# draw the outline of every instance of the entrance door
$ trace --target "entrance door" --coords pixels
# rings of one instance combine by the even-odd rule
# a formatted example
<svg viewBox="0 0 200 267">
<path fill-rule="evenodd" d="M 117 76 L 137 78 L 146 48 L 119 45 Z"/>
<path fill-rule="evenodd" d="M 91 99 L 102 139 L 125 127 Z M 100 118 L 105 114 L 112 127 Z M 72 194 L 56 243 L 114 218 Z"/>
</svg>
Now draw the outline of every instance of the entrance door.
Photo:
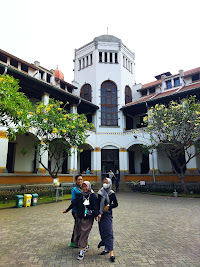
<svg viewBox="0 0 200 267">
<path fill-rule="evenodd" d="M 106 176 L 106 173 L 110 170 L 112 170 L 115 174 L 116 170 L 119 170 L 119 149 L 102 149 L 101 152 L 101 166 L 102 178 L 103 180 Z"/>
<path fill-rule="evenodd" d="M 134 174 L 135 172 L 135 166 L 134 155 L 134 151 L 129 151 L 129 170 L 130 174 Z"/>
<path fill-rule="evenodd" d="M 142 157 L 141 170 L 141 174 L 147 174 L 149 171 L 149 155 L 143 154 L 142 153 Z"/>
<path fill-rule="evenodd" d="M 90 171 L 91 169 L 91 150 L 85 150 L 81 153 L 80 154 L 80 172 L 83 173 L 89 166 Z"/>
<path fill-rule="evenodd" d="M 16 144 L 14 143 L 8 143 L 8 148 L 7 161 L 6 168 L 9 174 L 10 173 L 14 173 L 14 169 L 15 157 L 15 152 Z"/>
</svg>

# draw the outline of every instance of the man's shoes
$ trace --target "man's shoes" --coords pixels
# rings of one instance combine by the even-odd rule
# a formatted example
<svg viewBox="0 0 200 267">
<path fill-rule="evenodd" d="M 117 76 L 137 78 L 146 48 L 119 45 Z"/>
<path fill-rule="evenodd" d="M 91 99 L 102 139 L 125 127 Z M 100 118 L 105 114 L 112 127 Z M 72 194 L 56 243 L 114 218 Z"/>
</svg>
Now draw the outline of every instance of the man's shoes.
<svg viewBox="0 0 200 267">
<path fill-rule="evenodd" d="M 115 256 L 111 256 L 110 259 L 111 262 L 115 262 Z"/>
<path fill-rule="evenodd" d="M 109 253 L 109 251 L 105 251 L 105 250 L 101 252 L 100 255 L 105 255 Z"/>
<path fill-rule="evenodd" d="M 72 242 L 70 243 L 70 247 L 74 247 L 75 249 L 76 245 Z"/>
<path fill-rule="evenodd" d="M 84 253 L 86 253 L 82 250 L 80 250 L 79 254 L 77 259 L 79 260 L 83 260 L 84 256 Z"/>
</svg>

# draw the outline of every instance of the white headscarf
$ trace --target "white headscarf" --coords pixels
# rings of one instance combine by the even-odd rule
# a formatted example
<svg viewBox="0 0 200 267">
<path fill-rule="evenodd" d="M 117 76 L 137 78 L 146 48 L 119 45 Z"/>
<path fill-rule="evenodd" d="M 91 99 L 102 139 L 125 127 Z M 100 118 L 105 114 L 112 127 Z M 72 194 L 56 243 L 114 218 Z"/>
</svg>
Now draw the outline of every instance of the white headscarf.
<svg viewBox="0 0 200 267">
<path fill-rule="evenodd" d="M 104 180 L 106 179 L 108 182 L 108 187 L 106 190 L 103 186 L 98 192 L 98 194 L 101 195 L 100 209 L 100 213 L 103 214 L 103 211 L 105 207 L 105 199 L 107 203 L 107 204 L 111 204 L 110 203 L 109 195 L 115 192 L 112 189 L 111 191 L 112 186 L 112 182 L 110 178 L 105 178 Z"/>
</svg>

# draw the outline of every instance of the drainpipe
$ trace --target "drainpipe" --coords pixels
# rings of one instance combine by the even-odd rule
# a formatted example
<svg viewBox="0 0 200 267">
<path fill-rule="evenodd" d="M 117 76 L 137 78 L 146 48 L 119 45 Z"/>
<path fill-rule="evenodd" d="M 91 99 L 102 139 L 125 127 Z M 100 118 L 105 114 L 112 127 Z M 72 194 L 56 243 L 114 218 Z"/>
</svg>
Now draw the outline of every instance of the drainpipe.
<svg viewBox="0 0 200 267">
<path fill-rule="evenodd" d="M 8 67 L 6 65 L 5 68 L 3 75 L 5 75 L 7 73 Z"/>
</svg>

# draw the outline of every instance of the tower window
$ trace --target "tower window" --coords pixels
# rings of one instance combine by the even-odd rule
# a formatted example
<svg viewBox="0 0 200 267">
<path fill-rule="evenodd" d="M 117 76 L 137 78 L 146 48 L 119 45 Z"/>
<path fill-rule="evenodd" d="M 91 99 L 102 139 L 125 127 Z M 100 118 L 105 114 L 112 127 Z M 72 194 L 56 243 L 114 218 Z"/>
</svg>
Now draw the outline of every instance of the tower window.
<svg viewBox="0 0 200 267">
<path fill-rule="evenodd" d="M 117 92 L 117 88 L 115 84 L 113 82 L 109 81 L 105 81 L 101 86 L 101 125 L 108 126 L 117 126 L 118 124 L 118 111 Z"/>
<path fill-rule="evenodd" d="M 79 60 L 79 70 L 81 70 L 81 60 Z"/>
<path fill-rule="evenodd" d="M 80 95 L 81 97 L 82 98 L 86 100 L 91 102 L 91 85 L 90 84 L 86 84 L 82 86 Z"/>
<path fill-rule="evenodd" d="M 125 104 L 132 102 L 132 92 L 130 87 L 128 86 L 126 86 L 125 89 Z"/>
<path fill-rule="evenodd" d="M 107 62 L 107 52 L 105 52 L 105 62 Z"/>
<path fill-rule="evenodd" d="M 110 53 L 110 63 L 112 63 L 112 53 Z"/>
<path fill-rule="evenodd" d="M 90 58 L 91 66 L 93 63 L 92 58 L 92 54 L 91 53 Z"/>
<path fill-rule="evenodd" d="M 85 68 L 85 59 L 83 57 L 83 68 Z"/>
<path fill-rule="evenodd" d="M 102 62 L 102 52 L 99 52 L 99 62 Z"/>
<path fill-rule="evenodd" d="M 119 54 L 115 53 L 115 63 L 118 63 L 118 55 Z"/>
<path fill-rule="evenodd" d="M 88 55 L 86 58 L 86 66 L 88 66 Z"/>
</svg>

